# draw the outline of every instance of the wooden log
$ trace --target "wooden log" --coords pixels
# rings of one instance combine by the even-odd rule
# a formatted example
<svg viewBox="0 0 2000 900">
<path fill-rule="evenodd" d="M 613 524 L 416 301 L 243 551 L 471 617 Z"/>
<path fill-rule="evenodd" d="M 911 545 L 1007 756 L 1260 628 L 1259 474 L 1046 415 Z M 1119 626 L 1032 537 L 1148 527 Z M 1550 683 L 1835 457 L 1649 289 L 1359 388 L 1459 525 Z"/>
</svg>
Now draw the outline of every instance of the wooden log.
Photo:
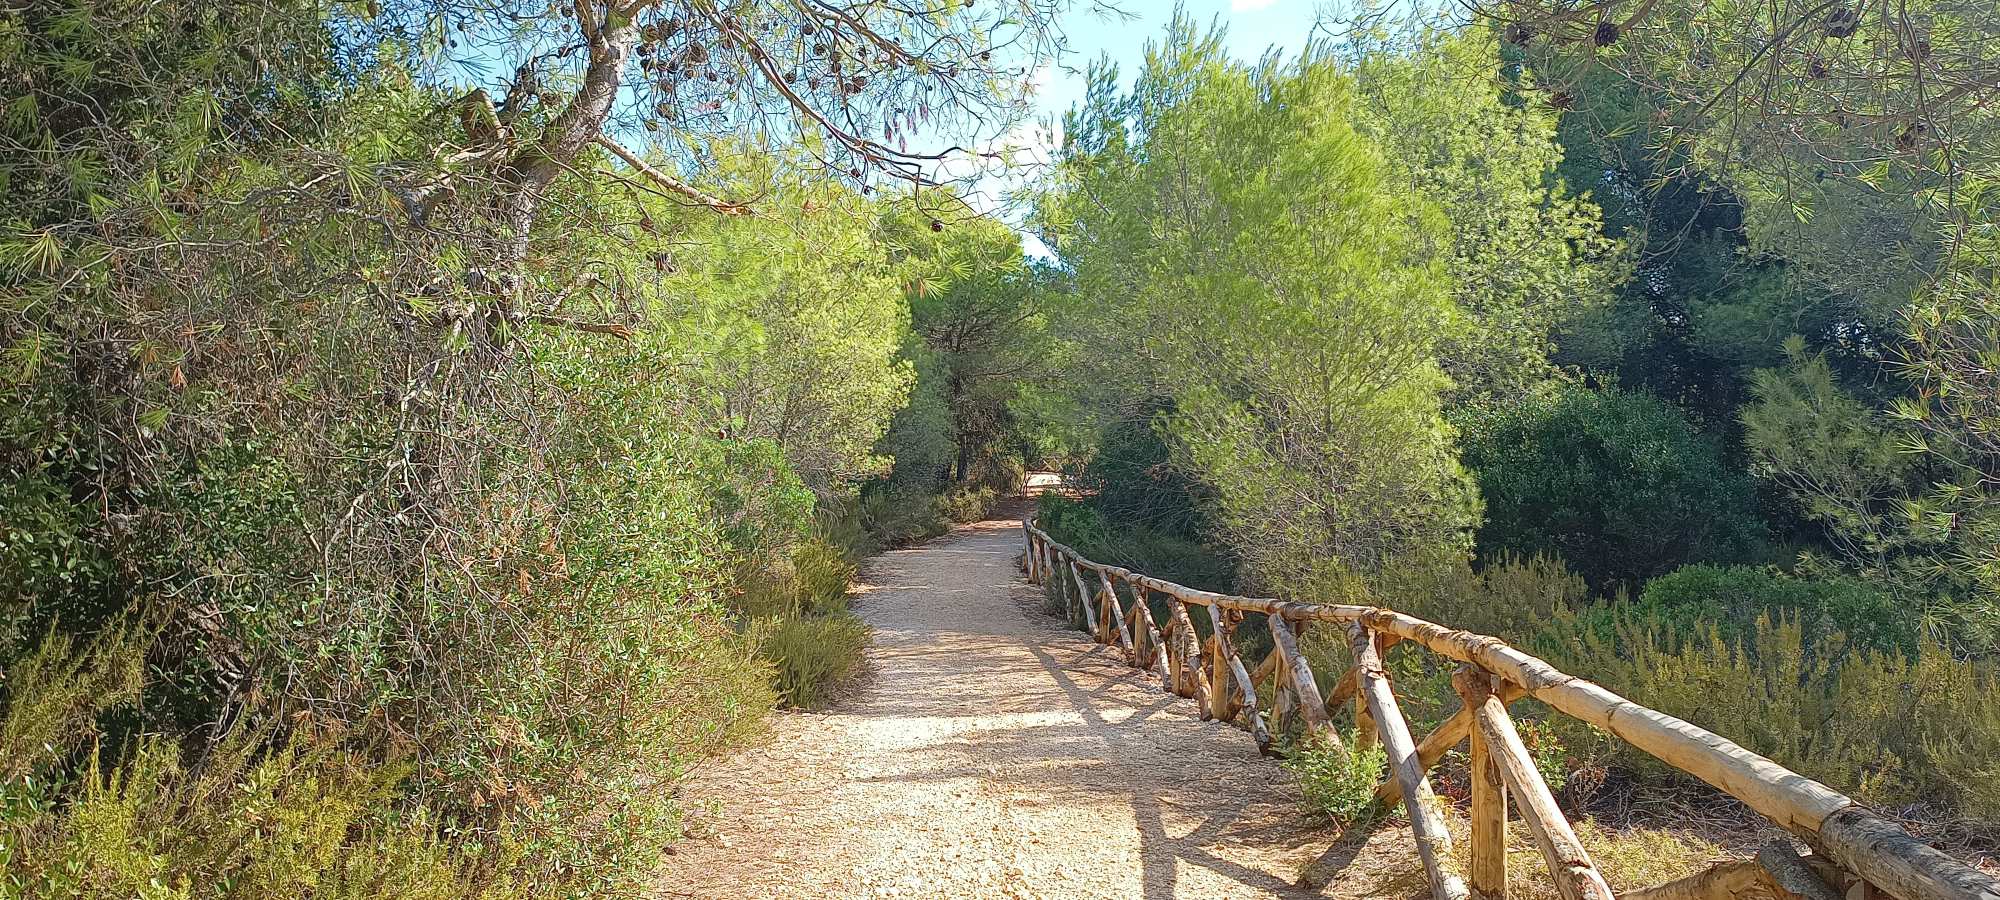
<svg viewBox="0 0 2000 900">
<path fill-rule="evenodd" d="M 1238 706 L 1236 711 L 1244 716 L 1261 753 L 1269 753 L 1272 741 L 1272 737 L 1259 715 L 1254 685 L 1233 644 L 1234 621 L 1230 618 L 1233 614 L 1227 610 L 1210 606 L 1210 613 L 1215 617 L 1214 623 L 1219 655 L 1225 660 L 1237 689 Z"/>
<path fill-rule="evenodd" d="M 1490 758 L 1497 764 L 1508 789 L 1544 857 L 1560 894 L 1566 900 L 1612 900 L 1613 894 L 1564 817 L 1499 698 L 1489 693 L 1475 709 L 1478 729 L 1486 741 Z"/>
<path fill-rule="evenodd" d="M 1357 748 L 1368 748 L 1376 746 L 1378 726 L 1372 714 L 1367 697 L 1361 687 L 1365 685 L 1359 653 L 1357 651 L 1353 667 L 1357 677 L 1357 689 L 1353 704 L 1353 717 Z M 1378 637 L 1372 632 L 1364 629 L 1371 653 L 1379 660 L 1381 647 Z"/>
<path fill-rule="evenodd" d="M 1162 690 L 1168 693 L 1176 693 L 1172 673 L 1168 667 L 1165 642 L 1152 617 L 1146 594 L 1146 588 L 1133 584 L 1134 601 L 1131 614 L 1136 624 L 1143 625 L 1142 632 L 1146 635 L 1145 666 L 1150 669 L 1160 678 Z"/>
<path fill-rule="evenodd" d="M 1759 849 L 1755 860 L 1767 874 L 1771 885 L 1782 900 L 1842 900 L 1841 894 L 1818 876 L 1788 841 L 1774 841 Z"/>
<path fill-rule="evenodd" d="M 1483 900 L 1503 900 L 1507 885 L 1506 869 L 1508 801 L 1504 779 L 1491 755 L 1489 745 L 1482 731 L 1469 728 L 1470 811 L 1470 834 L 1468 852 L 1468 874 L 1472 893 Z M 1453 684 L 1462 701 L 1462 711 L 1480 708 L 1494 693 L 1491 676 L 1469 667 L 1463 667 L 1454 675 Z M 1423 762 L 1420 746 L 1417 753 L 1420 767 L 1427 772 L 1432 764 Z"/>
<path fill-rule="evenodd" d="M 1832 814 L 1822 822 L 1817 841 L 1809 841 L 1842 868 L 1855 872 L 1872 885 L 1902 900 L 2000 900 L 2000 882 L 1915 839 L 1899 826 L 1856 804 Z"/>
<path fill-rule="evenodd" d="M 1462 707 L 1441 724 L 1418 745 L 1419 764 L 1427 774 L 1447 753 L 1474 733 L 1473 724 L 1474 718 L 1471 708 Z M 1375 802 L 1380 806 L 1392 805 L 1400 801 L 1400 785 L 1392 778 L 1384 780 L 1375 792 Z M 1503 704 L 1511 704 L 1525 693 L 1519 686 L 1502 682 L 1497 690 Z"/>
<path fill-rule="evenodd" d="M 1463 900 L 1469 896 L 1467 886 L 1457 874 L 1444 867 L 1451 845 L 1449 833 L 1436 808 L 1436 801 L 1426 776 L 1417 766 L 1416 749 L 1406 723 L 1401 714 L 1370 631 L 1357 623 L 1349 629 L 1360 694 L 1369 706 L 1388 756 L 1391 771 L 1402 781 L 1406 808 L 1419 854 L 1429 879 L 1433 900 Z"/>
<path fill-rule="evenodd" d="M 1099 570 L 1100 588 L 1100 602 L 1109 615 L 1100 614 L 1100 622 L 1104 623 L 1110 632 L 1106 637 L 1105 643 L 1115 643 L 1124 656 L 1128 664 L 1138 667 L 1137 653 L 1120 604 L 1117 597 L 1113 577 Z"/>
<path fill-rule="evenodd" d="M 1078 604 L 1083 612 L 1086 628 L 1096 641 L 1103 642 L 1097 616 L 1094 610 L 1094 596 L 1085 586 L 1081 572 L 1081 565 L 1072 557 L 1068 562 L 1071 578 L 1077 592 Z"/>
<path fill-rule="evenodd" d="M 1211 718 L 1231 722 L 1238 702 L 1239 692 L 1231 689 L 1233 676 L 1228 657 L 1221 649 L 1223 644 L 1232 640 L 1231 630 L 1227 625 L 1228 611 L 1212 606 L 1206 606 L 1212 625 L 1208 656 L 1210 664 L 1209 680 Z"/>
<path fill-rule="evenodd" d="M 1619 900 L 1776 900 L 1763 867 L 1753 860 L 1734 860 L 1719 864 L 1694 875 L 1655 886 L 1622 894 Z"/>
<path fill-rule="evenodd" d="M 1325 702 L 1319 691 L 1308 661 L 1301 652 L 1296 639 L 1283 615 L 1274 615 L 1267 618 L 1275 643 L 1275 652 L 1280 652 L 1289 666 L 1288 679 L 1298 712 L 1304 721 L 1307 734 L 1325 745 L 1339 747 L 1342 743 L 1326 714 Z"/>
<path fill-rule="evenodd" d="M 1186 604 L 1178 598 L 1168 596 L 1169 611 L 1176 625 L 1175 630 L 1184 649 L 1179 669 L 1184 675 L 1189 691 L 1185 696 L 1195 697 L 1200 711 L 1200 717 L 1205 720 L 1213 716 L 1200 648 L 1201 642 L 1186 609 Z"/>
</svg>

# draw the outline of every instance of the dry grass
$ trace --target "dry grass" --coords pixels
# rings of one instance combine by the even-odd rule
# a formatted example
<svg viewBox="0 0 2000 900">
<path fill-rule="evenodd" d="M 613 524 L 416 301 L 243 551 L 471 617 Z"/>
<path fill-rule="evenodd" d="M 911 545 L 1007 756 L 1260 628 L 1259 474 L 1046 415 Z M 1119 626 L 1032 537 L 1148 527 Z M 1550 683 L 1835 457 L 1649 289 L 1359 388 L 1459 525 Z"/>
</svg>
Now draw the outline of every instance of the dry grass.
<svg viewBox="0 0 2000 900">
<path fill-rule="evenodd" d="M 1682 830 L 1632 826 L 1612 830 L 1586 820 L 1576 823 L 1577 834 L 1615 892 L 1657 885 L 1696 873 L 1736 854 L 1700 835 Z M 1336 854 L 1326 896 L 1343 900 L 1415 900 L 1429 896 L 1428 885 L 1407 824 L 1398 818 Z M 1525 825 L 1516 819 L 1509 828 L 1509 897 L 1515 900 L 1554 900 L 1560 896 Z M 1454 840 L 1453 869 L 1465 871 L 1464 853 L 1469 841 L 1469 825 L 1464 816 L 1454 809 L 1446 818 Z"/>
</svg>

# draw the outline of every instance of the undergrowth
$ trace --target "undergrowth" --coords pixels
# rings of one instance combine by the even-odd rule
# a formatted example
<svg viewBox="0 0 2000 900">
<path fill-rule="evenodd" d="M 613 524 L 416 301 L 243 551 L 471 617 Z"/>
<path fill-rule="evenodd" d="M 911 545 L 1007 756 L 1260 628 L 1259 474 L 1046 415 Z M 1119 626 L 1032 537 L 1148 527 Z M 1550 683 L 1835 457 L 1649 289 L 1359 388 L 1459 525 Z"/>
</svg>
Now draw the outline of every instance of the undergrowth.
<svg viewBox="0 0 2000 900">
<path fill-rule="evenodd" d="M 840 690 L 858 674 L 869 638 L 869 628 L 851 613 L 843 611 L 832 614 L 768 620 L 752 627 L 758 633 L 760 652 L 774 667 L 776 685 L 781 701 L 788 706 L 809 709 L 820 707 L 838 696 Z"/>
<path fill-rule="evenodd" d="M 1295 744 L 1283 748 L 1284 767 L 1296 777 L 1309 815 L 1342 827 L 1358 824 L 1372 817 L 1374 791 L 1387 772 L 1386 754 L 1378 743 L 1363 747 L 1352 731 L 1342 746 L 1325 743 Z"/>
</svg>

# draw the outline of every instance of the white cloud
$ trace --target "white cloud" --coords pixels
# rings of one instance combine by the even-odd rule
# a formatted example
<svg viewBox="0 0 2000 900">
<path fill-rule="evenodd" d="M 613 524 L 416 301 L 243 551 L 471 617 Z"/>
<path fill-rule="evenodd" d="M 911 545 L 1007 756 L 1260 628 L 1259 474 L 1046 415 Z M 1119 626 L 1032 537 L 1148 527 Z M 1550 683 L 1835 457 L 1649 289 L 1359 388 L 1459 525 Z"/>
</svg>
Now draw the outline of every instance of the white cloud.
<svg viewBox="0 0 2000 900">
<path fill-rule="evenodd" d="M 1252 12 L 1268 8 L 1274 4 L 1276 0 L 1232 0 L 1230 9 L 1232 13 Z"/>
</svg>

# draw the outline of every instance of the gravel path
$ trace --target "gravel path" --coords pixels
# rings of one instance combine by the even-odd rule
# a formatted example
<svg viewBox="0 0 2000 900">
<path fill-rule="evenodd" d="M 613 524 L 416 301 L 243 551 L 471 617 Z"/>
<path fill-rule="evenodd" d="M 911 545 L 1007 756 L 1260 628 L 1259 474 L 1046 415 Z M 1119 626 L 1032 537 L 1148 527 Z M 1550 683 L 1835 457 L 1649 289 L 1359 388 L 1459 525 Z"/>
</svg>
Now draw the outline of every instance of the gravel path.
<svg viewBox="0 0 2000 900">
<path fill-rule="evenodd" d="M 1247 735 L 1223 724 L 1197 721 L 1193 701 L 1165 695 L 1150 678 L 1037 610 L 1038 592 L 1024 581 L 1016 562 L 1023 543 L 1016 520 L 998 519 L 967 526 L 923 547 L 884 554 L 864 569 L 856 610 L 875 628 L 870 673 L 854 695 L 826 713 L 781 713 L 767 742 L 708 764 L 677 788 L 691 814 L 690 836 L 668 856 L 654 896 L 715 898 L 878 897 L 1207 898 L 1306 896 L 1290 885 L 1329 840 L 1301 821 L 1295 787 L 1276 762 L 1258 757 Z"/>
</svg>

